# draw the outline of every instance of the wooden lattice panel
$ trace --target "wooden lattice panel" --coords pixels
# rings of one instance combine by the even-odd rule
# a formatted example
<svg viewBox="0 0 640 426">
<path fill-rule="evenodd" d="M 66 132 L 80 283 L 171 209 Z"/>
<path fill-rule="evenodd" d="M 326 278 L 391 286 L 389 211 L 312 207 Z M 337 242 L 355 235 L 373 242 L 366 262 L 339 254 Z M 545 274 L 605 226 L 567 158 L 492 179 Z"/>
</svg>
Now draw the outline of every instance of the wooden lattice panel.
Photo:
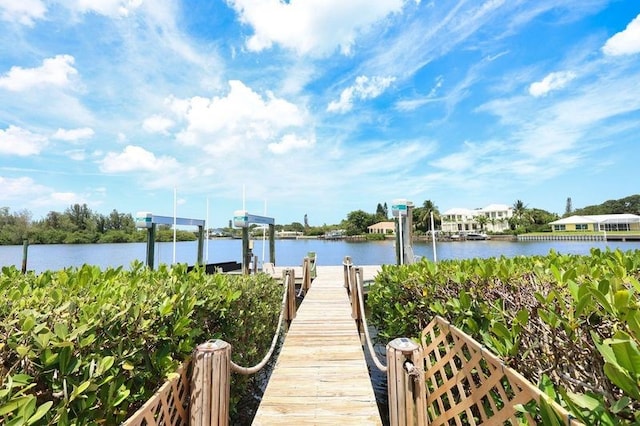
<svg viewBox="0 0 640 426">
<path fill-rule="evenodd" d="M 190 368 L 189 362 L 185 362 L 177 371 L 175 377 L 167 381 L 163 385 L 142 407 L 123 424 L 127 426 L 185 426 L 189 424 L 189 414 L 190 378 L 188 372 Z"/>
<path fill-rule="evenodd" d="M 482 424 L 503 425 L 537 424 L 540 417 L 520 412 L 514 408 L 519 404 L 538 403 L 543 396 L 541 391 L 514 370 L 504 365 L 502 361 L 473 339 L 440 317 L 436 317 L 422 332 L 422 343 L 425 361 L 425 377 L 427 389 L 427 405 L 429 424 L 433 426 L 442 425 L 469 425 L 473 426 Z M 564 424 L 580 425 L 559 405 L 545 397 L 545 401 L 550 404 L 554 411 L 564 420 Z"/>
</svg>

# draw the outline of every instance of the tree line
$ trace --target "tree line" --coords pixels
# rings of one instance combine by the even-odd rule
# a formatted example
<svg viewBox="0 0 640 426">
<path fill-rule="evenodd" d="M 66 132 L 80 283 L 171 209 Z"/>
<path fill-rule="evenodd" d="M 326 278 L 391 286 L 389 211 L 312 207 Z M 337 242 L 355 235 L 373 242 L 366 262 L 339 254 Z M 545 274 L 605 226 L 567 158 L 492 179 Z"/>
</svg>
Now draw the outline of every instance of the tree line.
<svg viewBox="0 0 640 426">
<path fill-rule="evenodd" d="M 12 245 L 21 244 L 25 239 L 34 244 L 73 244 L 106 243 L 141 242 L 146 241 L 146 232 L 135 227 L 135 218 L 129 213 L 121 213 L 114 209 L 107 215 L 94 212 L 85 204 L 73 204 L 62 212 L 51 211 L 41 220 L 32 220 L 31 214 L 28 210 L 24 210 L 11 213 L 8 207 L 0 208 L 0 245 Z M 156 241 L 171 241 L 173 237 L 173 232 L 169 226 L 159 226 Z M 177 240 L 195 240 L 196 236 L 193 232 L 177 231 Z"/>
<path fill-rule="evenodd" d="M 73 204 L 62 212 L 50 211 L 43 219 L 34 221 L 31 214 L 28 210 L 13 212 L 7 207 L 0 208 L 0 245 L 10 245 L 21 244 L 25 239 L 32 243 L 50 244 L 69 243 L 100 243 L 145 242 L 147 232 L 135 228 L 135 218 L 129 213 L 121 213 L 114 209 L 109 214 L 105 215 L 92 211 L 86 204 Z M 312 236 L 318 236 L 334 230 L 342 230 L 348 235 L 367 234 L 369 226 L 379 222 L 391 220 L 387 202 L 378 203 L 373 214 L 362 210 L 350 211 L 339 224 L 316 226 L 309 226 L 306 214 L 304 223 L 276 224 L 276 230 L 295 231 Z M 551 231 L 548 223 L 560 218 L 557 214 L 536 208 L 530 208 L 521 200 L 516 200 L 513 205 L 513 217 L 508 220 L 509 226 L 507 233 L 522 233 Z M 617 200 L 608 200 L 601 204 L 574 210 L 570 198 L 567 199 L 567 206 L 563 216 L 631 213 L 640 214 L 640 195 L 633 195 Z M 416 235 L 425 234 L 431 230 L 431 214 L 433 213 L 435 229 L 440 229 L 442 220 L 440 211 L 432 200 L 426 200 L 412 209 L 413 224 Z M 156 237 L 156 241 L 171 241 L 174 235 L 170 225 L 160 225 Z M 185 241 L 198 239 L 194 231 L 177 230 L 177 240 Z M 482 230 L 487 225 L 490 219 L 479 215 L 476 219 Z M 229 224 L 225 229 L 226 235 L 234 235 L 240 233 Z"/>
</svg>

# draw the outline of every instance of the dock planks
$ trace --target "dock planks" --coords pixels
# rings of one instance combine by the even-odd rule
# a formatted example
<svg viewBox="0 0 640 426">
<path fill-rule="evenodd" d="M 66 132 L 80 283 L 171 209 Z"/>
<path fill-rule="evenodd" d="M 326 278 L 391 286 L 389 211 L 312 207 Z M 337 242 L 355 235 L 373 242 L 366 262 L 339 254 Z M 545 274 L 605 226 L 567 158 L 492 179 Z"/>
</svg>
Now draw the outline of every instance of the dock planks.
<svg viewBox="0 0 640 426">
<path fill-rule="evenodd" d="M 351 316 L 351 308 L 347 293 L 343 286 L 343 268 L 339 266 L 329 267 L 318 267 L 318 275 L 304 299 L 288 332 L 252 425 L 282 425 L 286 424 L 307 425 L 382 425 L 356 325 Z M 373 266 L 362 268 L 369 275 L 376 273 L 379 267 Z"/>
</svg>

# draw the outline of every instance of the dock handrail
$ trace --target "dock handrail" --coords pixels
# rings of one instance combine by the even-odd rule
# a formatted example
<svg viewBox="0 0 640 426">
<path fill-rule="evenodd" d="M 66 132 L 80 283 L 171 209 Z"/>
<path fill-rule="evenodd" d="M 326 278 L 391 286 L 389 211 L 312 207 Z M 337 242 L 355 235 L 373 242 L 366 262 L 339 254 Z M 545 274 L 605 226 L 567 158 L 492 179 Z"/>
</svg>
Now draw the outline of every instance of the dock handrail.
<svg viewBox="0 0 640 426">
<path fill-rule="evenodd" d="M 362 276 L 362 270 L 359 268 L 354 266 L 350 258 L 345 258 L 342 265 L 349 269 L 354 268 L 354 273 L 345 273 L 345 278 L 347 278 L 347 284 L 345 285 L 349 290 L 350 292 L 355 293 L 355 297 L 357 298 L 358 320 L 362 322 L 362 326 L 364 333 L 367 346 L 369 353 L 376 367 L 382 372 L 388 372 L 388 367 L 381 362 L 375 352 L 372 340 L 368 328 L 364 306 L 364 286 Z"/>
<path fill-rule="evenodd" d="M 250 367 L 244 367 L 237 364 L 231 360 L 231 369 L 235 372 L 244 375 L 249 375 L 254 374 L 261 370 L 270 360 L 279 339 L 280 334 L 282 330 L 289 291 L 289 285 L 293 275 L 284 272 L 283 293 L 280 312 L 277 327 L 273 337 L 270 349 L 260 362 L 254 366 Z"/>
</svg>

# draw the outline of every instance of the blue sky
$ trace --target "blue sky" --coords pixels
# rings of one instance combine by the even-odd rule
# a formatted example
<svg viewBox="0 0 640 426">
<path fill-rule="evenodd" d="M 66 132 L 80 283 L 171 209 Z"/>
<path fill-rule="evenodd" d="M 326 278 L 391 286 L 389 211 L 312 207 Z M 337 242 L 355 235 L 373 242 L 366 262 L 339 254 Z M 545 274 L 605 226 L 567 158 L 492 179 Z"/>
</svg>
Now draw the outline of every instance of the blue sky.
<svg viewBox="0 0 640 426">
<path fill-rule="evenodd" d="M 275 217 L 277 223 L 302 222 L 306 213 L 311 225 L 339 223 L 348 212 L 360 209 L 373 213 L 377 204 L 404 198 L 418 204 L 431 199 L 442 211 L 456 207 L 474 208 L 496 203 L 512 205 L 518 199 L 530 206 L 562 214 L 569 196 L 576 208 L 639 193 L 640 123 L 640 2 L 636 0 L 375 0 L 229 0 L 223 1 L 67 0 L 0 0 L 0 207 L 32 211 L 34 220 L 82 202 L 98 213 L 147 211 L 172 216 L 176 189 L 178 217 L 205 218 L 208 206 L 211 226 L 226 225 L 238 208 Z"/>
</svg>

